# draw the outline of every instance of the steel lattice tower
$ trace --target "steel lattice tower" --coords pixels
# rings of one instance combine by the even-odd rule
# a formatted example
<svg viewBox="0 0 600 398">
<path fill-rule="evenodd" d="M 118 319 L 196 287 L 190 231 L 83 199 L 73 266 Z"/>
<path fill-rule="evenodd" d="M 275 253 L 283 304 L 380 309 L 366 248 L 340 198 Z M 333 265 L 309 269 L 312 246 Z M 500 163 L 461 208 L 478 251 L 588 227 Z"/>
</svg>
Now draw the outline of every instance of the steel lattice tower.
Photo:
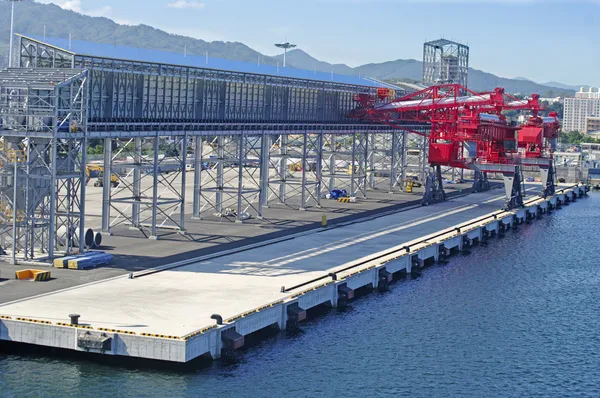
<svg viewBox="0 0 600 398">
<path fill-rule="evenodd" d="M 423 62 L 423 83 L 428 86 L 440 84 L 458 84 L 464 87 L 468 87 L 469 46 L 443 39 L 433 41 L 424 43 Z"/>
</svg>

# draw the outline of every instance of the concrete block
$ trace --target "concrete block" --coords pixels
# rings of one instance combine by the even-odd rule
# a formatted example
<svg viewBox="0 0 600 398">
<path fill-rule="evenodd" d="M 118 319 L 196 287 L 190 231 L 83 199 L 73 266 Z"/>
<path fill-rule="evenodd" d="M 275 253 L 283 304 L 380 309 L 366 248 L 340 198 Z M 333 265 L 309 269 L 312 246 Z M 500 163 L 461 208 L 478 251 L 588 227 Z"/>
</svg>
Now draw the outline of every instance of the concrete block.
<svg viewBox="0 0 600 398">
<path fill-rule="evenodd" d="M 420 249 L 417 253 L 419 259 L 423 260 L 434 259 L 437 255 L 437 245 L 431 245 L 431 246 L 424 248 Z"/>
<path fill-rule="evenodd" d="M 444 247 L 445 247 L 450 250 L 455 248 L 460 249 L 462 248 L 462 237 L 463 236 L 459 235 L 448 239 L 443 242 Z"/>
<path fill-rule="evenodd" d="M 311 291 L 303 295 L 298 297 L 298 302 L 301 307 L 306 309 L 310 309 L 317 306 L 328 302 L 333 304 L 337 301 L 336 288 L 336 284 L 331 284 L 329 285 L 314 291 Z"/>
<path fill-rule="evenodd" d="M 410 261 L 410 255 L 407 255 L 403 256 L 386 263 L 386 268 L 389 272 L 394 273 L 395 273 L 402 270 L 408 270 L 409 265 Z"/>
<path fill-rule="evenodd" d="M 271 325 L 276 324 L 280 324 L 281 320 L 281 310 L 280 305 L 268 308 L 236 320 L 235 323 L 236 331 L 243 335 L 247 335 Z"/>
<path fill-rule="evenodd" d="M 192 360 L 198 357 L 211 352 L 211 339 L 214 339 L 214 335 L 218 333 L 217 329 L 213 329 L 205 333 L 194 337 L 187 341 L 186 344 L 185 361 L 187 362 Z"/>
<path fill-rule="evenodd" d="M 367 270 L 355 275 L 353 275 L 345 279 L 346 285 L 349 289 L 355 290 L 368 285 L 372 284 L 376 274 L 375 269 Z"/>
</svg>

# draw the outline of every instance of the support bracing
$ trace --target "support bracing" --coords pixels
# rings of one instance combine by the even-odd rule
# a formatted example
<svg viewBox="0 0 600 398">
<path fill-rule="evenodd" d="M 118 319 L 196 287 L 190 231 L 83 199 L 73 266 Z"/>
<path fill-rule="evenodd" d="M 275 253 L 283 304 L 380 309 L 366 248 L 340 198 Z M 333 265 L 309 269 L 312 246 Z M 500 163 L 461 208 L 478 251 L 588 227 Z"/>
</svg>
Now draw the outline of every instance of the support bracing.
<svg viewBox="0 0 600 398">
<path fill-rule="evenodd" d="M 403 167 L 402 163 L 403 139 L 404 134 L 400 131 L 395 131 L 388 134 L 367 133 L 369 137 L 368 166 L 367 170 L 368 180 L 368 188 L 375 190 L 384 190 L 391 193 L 402 189 L 402 173 Z"/>
<path fill-rule="evenodd" d="M 312 206 L 320 206 L 321 186 L 321 171 L 323 159 L 323 133 L 308 131 L 295 135 L 280 135 L 278 140 L 270 149 L 266 155 L 272 167 L 276 172 L 273 179 L 269 180 L 268 201 L 274 195 L 278 203 L 302 210 Z"/>
<path fill-rule="evenodd" d="M 541 178 L 542 184 L 542 189 L 541 196 L 545 198 L 549 196 L 554 194 L 556 190 L 555 173 L 554 166 L 553 162 L 550 162 L 549 166 L 545 167 L 540 167 Z"/>
<path fill-rule="evenodd" d="M 322 195 L 333 189 L 346 189 L 351 196 L 366 197 L 369 189 L 401 190 L 408 169 L 423 177 L 427 151 L 426 138 L 387 127 L 349 121 L 346 115 L 356 106 L 355 99 L 358 94 L 377 94 L 376 87 L 255 74 L 80 55 L 25 37 L 19 37 L 19 67 L 0 71 L 0 251 L 15 261 L 49 259 L 55 256 L 83 251 L 86 185 L 90 181 L 102 189 L 102 232 L 118 235 L 121 230 L 132 229 L 147 237 L 159 238 L 170 231 L 185 232 L 185 219 L 217 216 L 239 222 L 253 216 L 262 217 L 264 208 L 279 202 L 294 209 L 305 209 L 321 205 Z M 192 207 L 186 208 L 188 146 L 193 153 L 193 178 Z M 87 163 L 87 142 L 104 146 L 102 164 Z"/>
<path fill-rule="evenodd" d="M 58 255 L 85 251 L 83 236 L 85 224 L 87 109 L 87 72 L 78 70 L 48 70 L 35 76 L 35 82 L 28 82 L 29 76 L 22 76 L 7 70 L 1 82 L 0 98 L 2 129 L 0 140 L 0 226 L 2 251 L 10 255 L 13 263 L 34 260 L 39 261 L 51 259 Z"/>
<path fill-rule="evenodd" d="M 524 191 L 522 177 L 522 172 L 520 166 L 515 166 L 513 170 L 503 172 L 504 185 L 505 185 L 506 200 L 504 208 L 506 210 L 514 209 L 523 206 Z"/>
<path fill-rule="evenodd" d="M 433 204 L 442 202 L 446 200 L 445 191 L 444 193 L 442 177 L 441 166 L 435 165 L 432 172 L 430 172 L 425 181 L 425 189 L 421 204 L 422 203 L 423 206 L 427 206 Z"/>
<path fill-rule="evenodd" d="M 199 210 L 199 216 L 210 215 L 236 222 L 242 222 L 252 217 L 261 217 L 261 206 L 266 205 L 261 200 L 261 178 L 265 169 L 261 165 L 262 160 L 263 135 L 241 131 L 235 135 L 220 135 L 205 144 L 211 148 L 204 149 L 202 153 L 212 153 L 216 155 L 208 155 L 206 169 L 202 171 L 199 188 L 201 204 Z"/>
<path fill-rule="evenodd" d="M 488 176 L 487 172 L 483 172 L 478 170 L 474 170 L 474 181 L 472 187 L 472 192 L 482 192 L 486 191 L 490 189 L 490 185 L 488 180 Z"/>
<path fill-rule="evenodd" d="M 193 201 L 193 211 L 192 216 L 195 220 L 200 218 L 201 195 L 200 193 L 202 172 L 204 167 L 203 154 L 203 140 L 201 136 L 197 136 L 194 140 L 194 178 Z"/>
<path fill-rule="evenodd" d="M 102 216 L 102 233 L 110 233 L 110 227 L 111 191 L 112 187 L 111 180 L 111 172 L 105 172 L 103 176 L 103 193 Z M 113 140 L 110 138 L 104 138 L 104 151 L 103 170 L 108 171 L 112 169 L 112 150 Z"/>
<path fill-rule="evenodd" d="M 157 134 L 153 137 L 137 137 L 132 140 L 117 140 L 117 151 L 110 163 L 110 168 L 104 167 L 104 190 L 110 190 L 110 208 L 116 215 L 108 227 L 112 230 L 119 226 L 127 226 L 132 229 L 142 231 L 148 238 L 157 239 L 161 230 L 184 232 L 185 205 L 186 161 L 187 135 L 165 138 Z M 115 178 L 118 182 L 112 183 Z"/>
</svg>

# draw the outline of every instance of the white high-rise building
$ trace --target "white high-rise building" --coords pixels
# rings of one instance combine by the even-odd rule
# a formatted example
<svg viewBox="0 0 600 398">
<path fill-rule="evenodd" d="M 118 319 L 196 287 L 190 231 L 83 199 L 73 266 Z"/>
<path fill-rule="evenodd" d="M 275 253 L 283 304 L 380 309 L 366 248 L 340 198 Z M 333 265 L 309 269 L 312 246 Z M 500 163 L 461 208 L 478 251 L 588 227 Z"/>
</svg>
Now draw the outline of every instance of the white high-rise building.
<svg viewBox="0 0 600 398">
<path fill-rule="evenodd" d="M 563 130 L 564 132 L 577 131 L 584 132 L 587 130 L 586 119 L 590 117 L 600 117 L 600 90 L 594 91 L 594 88 L 590 87 L 588 91 L 584 91 L 583 87 L 575 94 L 575 98 L 565 98 L 564 105 Z"/>
<path fill-rule="evenodd" d="M 596 99 L 600 99 L 600 88 L 595 91 L 593 87 L 588 87 L 590 88 L 586 91 L 585 92 L 585 87 L 581 87 L 579 92 L 575 93 L 575 98 Z"/>
</svg>

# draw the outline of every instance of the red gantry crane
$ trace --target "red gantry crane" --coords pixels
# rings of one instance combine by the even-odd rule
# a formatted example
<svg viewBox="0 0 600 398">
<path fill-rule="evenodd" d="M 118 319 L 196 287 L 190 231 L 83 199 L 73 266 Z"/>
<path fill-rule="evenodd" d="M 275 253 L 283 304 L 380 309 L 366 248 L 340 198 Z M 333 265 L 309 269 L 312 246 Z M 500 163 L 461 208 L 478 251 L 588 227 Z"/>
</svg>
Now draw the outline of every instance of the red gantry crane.
<svg viewBox="0 0 600 398">
<path fill-rule="evenodd" d="M 507 196 L 506 209 L 522 206 L 524 193 L 521 166 L 538 166 L 542 172 L 543 196 L 554 194 L 554 177 L 552 157 L 560 126 L 555 114 L 542 118 L 537 115 L 541 109 L 538 94 L 527 100 L 520 100 L 505 93 L 503 88 L 497 88 L 492 92 L 478 93 L 456 84 L 433 86 L 390 102 L 384 102 L 389 96 L 389 89 L 378 89 L 377 96 L 359 94 L 356 99 L 359 107 L 350 113 L 350 117 L 383 124 L 429 137 L 429 162 L 434 170 L 427 179 L 423 203 L 425 205 L 445 200 L 442 183 L 441 166 L 447 166 L 475 170 L 474 191 L 488 189 L 487 172 L 503 173 Z M 507 110 L 530 110 L 533 115 L 523 127 L 510 124 L 502 113 Z M 405 122 L 430 124 L 430 130 L 427 135 L 403 126 Z"/>
</svg>

